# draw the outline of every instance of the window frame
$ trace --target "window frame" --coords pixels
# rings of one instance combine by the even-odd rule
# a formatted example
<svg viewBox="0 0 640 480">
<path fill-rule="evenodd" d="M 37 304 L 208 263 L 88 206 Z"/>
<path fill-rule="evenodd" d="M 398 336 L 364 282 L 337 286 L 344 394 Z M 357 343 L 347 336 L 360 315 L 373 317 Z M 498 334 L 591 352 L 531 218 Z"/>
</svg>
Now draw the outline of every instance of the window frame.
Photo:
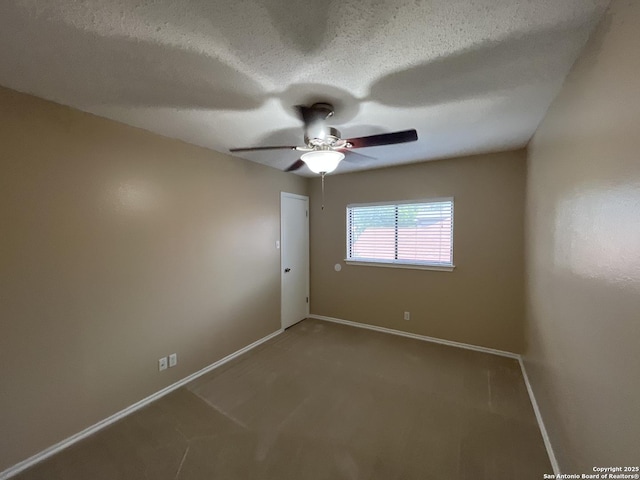
<svg viewBox="0 0 640 480">
<path fill-rule="evenodd" d="M 444 271 L 450 272 L 455 269 L 454 258 L 454 229 L 455 205 L 454 196 L 448 197 L 436 197 L 411 200 L 378 202 L 356 203 L 348 204 L 345 209 L 346 229 L 345 228 L 346 250 L 346 256 L 344 260 L 347 265 L 411 269 L 423 270 Z M 397 260 L 389 261 L 369 259 L 365 260 L 358 260 L 349 258 L 349 249 L 350 245 L 349 236 L 350 231 L 349 218 L 349 209 L 360 207 L 369 207 L 395 205 L 394 206 L 413 204 L 424 204 L 431 203 L 444 202 L 451 201 L 451 263 L 443 265 L 441 264 L 416 263 L 411 261 L 399 261 Z"/>
</svg>

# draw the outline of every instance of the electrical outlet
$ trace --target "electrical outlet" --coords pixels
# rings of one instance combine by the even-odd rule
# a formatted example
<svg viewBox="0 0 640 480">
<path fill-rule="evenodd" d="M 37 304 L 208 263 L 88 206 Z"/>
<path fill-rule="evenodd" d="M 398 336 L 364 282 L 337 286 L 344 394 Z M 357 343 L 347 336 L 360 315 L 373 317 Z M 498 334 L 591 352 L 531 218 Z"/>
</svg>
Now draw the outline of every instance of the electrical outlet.
<svg viewBox="0 0 640 480">
<path fill-rule="evenodd" d="M 159 371 L 162 371 L 167 369 L 168 368 L 167 357 L 163 357 L 158 360 L 158 365 Z"/>
<path fill-rule="evenodd" d="M 169 367 L 173 367 L 176 366 L 178 360 L 177 359 L 177 354 L 175 353 L 169 355 Z"/>
<path fill-rule="evenodd" d="M 404 313 L 404 320 L 410 320 L 410 312 L 406 311 Z"/>
</svg>

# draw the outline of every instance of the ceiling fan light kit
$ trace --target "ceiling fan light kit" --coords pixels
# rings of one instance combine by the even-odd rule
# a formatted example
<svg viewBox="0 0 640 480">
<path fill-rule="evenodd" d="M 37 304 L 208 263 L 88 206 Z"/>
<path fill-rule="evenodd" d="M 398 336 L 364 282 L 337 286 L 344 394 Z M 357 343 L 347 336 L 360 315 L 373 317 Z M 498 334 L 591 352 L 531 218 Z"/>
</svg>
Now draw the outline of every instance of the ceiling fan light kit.
<svg viewBox="0 0 640 480">
<path fill-rule="evenodd" d="M 345 157 L 344 153 L 334 150 L 315 150 L 303 154 L 301 158 L 312 172 L 319 174 L 323 174 L 330 173 L 336 169 L 338 165 Z"/>
</svg>

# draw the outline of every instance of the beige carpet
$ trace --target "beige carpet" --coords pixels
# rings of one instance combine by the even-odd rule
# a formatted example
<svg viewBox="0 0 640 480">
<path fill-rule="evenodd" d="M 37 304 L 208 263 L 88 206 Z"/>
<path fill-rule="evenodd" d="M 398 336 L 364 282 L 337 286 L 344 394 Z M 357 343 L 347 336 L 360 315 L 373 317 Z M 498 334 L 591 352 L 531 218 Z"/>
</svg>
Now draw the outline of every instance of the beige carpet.
<svg viewBox="0 0 640 480">
<path fill-rule="evenodd" d="M 15 477 L 20 480 L 120 480 L 139 479 L 160 480 L 267 479 L 280 480 L 399 479 L 539 480 L 552 471 L 517 362 L 515 360 L 314 320 L 306 320 L 259 347 L 165 397 L 108 428 Z"/>
</svg>

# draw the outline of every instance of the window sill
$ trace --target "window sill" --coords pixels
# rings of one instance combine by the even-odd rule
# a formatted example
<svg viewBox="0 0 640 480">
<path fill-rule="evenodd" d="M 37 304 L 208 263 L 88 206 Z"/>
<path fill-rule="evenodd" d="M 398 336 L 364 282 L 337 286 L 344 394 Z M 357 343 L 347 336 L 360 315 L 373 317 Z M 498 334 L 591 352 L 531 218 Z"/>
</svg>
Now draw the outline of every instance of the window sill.
<svg viewBox="0 0 640 480">
<path fill-rule="evenodd" d="M 428 265 L 410 264 L 394 263 L 374 262 L 360 261 L 348 260 L 344 259 L 345 263 L 349 265 L 362 266 L 381 267 L 392 268 L 411 269 L 422 270 L 441 271 L 452 272 L 456 266 L 444 266 Z"/>
</svg>

